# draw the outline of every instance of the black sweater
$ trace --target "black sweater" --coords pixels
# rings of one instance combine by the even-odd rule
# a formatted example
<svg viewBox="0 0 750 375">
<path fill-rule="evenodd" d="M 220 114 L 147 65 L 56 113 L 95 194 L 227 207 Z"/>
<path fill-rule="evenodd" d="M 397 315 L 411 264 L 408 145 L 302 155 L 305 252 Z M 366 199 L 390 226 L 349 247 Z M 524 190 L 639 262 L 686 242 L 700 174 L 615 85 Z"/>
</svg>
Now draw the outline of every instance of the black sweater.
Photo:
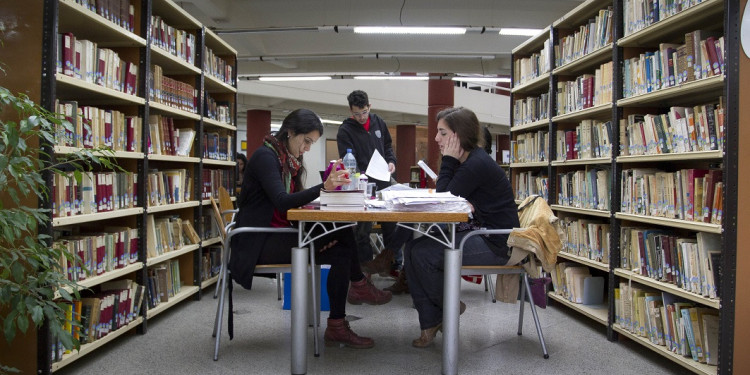
<svg viewBox="0 0 750 375">
<path fill-rule="evenodd" d="M 323 187 L 322 183 L 302 191 L 290 194 L 286 192 L 281 175 L 282 171 L 279 159 L 275 152 L 267 146 L 261 146 L 255 151 L 245 167 L 241 192 L 237 203 L 239 210 L 236 219 L 236 227 L 270 227 L 275 207 L 279 211 L 285 213 L 288 209 L 300 207 L 312 201 L 319 196 L 320 191 Z M 232 240 L 232 247 L 233 251 L 230 267 L 234 279 L 244 287 L 250 289 L 255 266 L 269 234 L 263 233 L 248 233 L 235 236 Z"/>
<path fill-rule="evenodd" d="M 510 183 L 503 169 L 481 148 L 477 148 L 470 152 L 465 162 L 461 163 L 458 159 L 448 156 L 443 156 L 436 186 L 438 192 L 448 191 L 453 194 L 464 198 L 471 203 L 474 208 L 473 216 L 479 223 L 481 227 L 489 229 L 509 229 L 520 226 L 517 210 Z M 492 236 L 491 241 L 495 246 L 506 247 L 507 236 Z"/>
<path fill-rule="evenodd" d="M 340 158 L 343 158 L 346 153 L 347 148 L 350 148 L 357 161 L 357 166 L 361 173 L 365 171 L 375 150 L 379 152 L 387 162 L 396 164 L 396 158 L 392 146 L 392 139 L 386 125 L 385 121 L 375 114 L 369 113 L 370 123 L 369 131 L 366 131 L 363 126 L 353 118 L 346 119 L 339 128 L 337 135 L 337 144 Z M 390 183 L 373 179 L 369 182 L 376 182 L 379 190 L 391 184 Z"/>
</svg>

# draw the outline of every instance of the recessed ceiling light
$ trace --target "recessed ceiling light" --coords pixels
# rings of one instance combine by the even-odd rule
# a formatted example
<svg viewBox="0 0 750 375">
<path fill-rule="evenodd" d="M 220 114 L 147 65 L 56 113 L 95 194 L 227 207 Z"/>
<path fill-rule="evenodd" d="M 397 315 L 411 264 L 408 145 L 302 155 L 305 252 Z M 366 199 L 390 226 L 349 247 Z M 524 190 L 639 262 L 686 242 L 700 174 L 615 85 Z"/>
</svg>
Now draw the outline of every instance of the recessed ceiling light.
<svg viewBox="0 0 750 375">
<path fill-rule="evenodd" d="M 374 76 L 354 76 L 353 79 L 368 80 L 429 80 L 429 76 L 395 76 L 379 75 Z"/>
<path fill-rule="evenodd" d="M 312 81 L 329 80 L 332 78 L 329 76 L 272 76 L 263 76 L 258 78 L 258 80 L 263 81 Z"/>
<path fill-rule="evenodd" d="M 435 35 L 433 34 L 448 35 L 460 35 L 466 33 L 466 28 L 460 27 L 425 27 L 381 26 L 358 26 L 353 29 L 354 33 L 363 34 L 428 34 Z"/>
<path fill-rule="evenodd" d="M 500 28 L 499 35 L 525 36 L 534 36 L 538 34 L 544 30 L 540 29 L 517 28 L 516 28 Z"/>
<path fill-rule="evenodd" d="M 459 77 L 453 77 L 452 79 L 453 81 L 470 82 L 509 82 L 512 80 L 508 77 L 469 77 L 461 76 Z"/>
</svg>

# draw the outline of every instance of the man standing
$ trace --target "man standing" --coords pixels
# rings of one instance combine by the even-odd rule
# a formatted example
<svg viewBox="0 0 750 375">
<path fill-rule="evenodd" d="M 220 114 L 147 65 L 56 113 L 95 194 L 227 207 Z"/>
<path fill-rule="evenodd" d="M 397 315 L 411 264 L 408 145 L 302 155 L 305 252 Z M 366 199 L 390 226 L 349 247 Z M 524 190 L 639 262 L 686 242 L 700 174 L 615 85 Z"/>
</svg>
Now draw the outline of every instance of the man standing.
<svg viewBox="0 0 750 375">
<path fill-rule="evenodd" d="M 357 161 L 357 167 L 361 173 L 364 173 L 375 150 L 381 154 L 388 164 L 389 172 L 394 174 L 396 159 L 392 146 L 392 140 L 388 129 L 384 120 L 377 115 L 370 112 L 371 107 L 367 93 L 360 90 L 354 90 L 347 97 L 352 117 L 344 120 L 337 133 L 337 143 L 339 155 L 343 157 L 350 148 Z M 390 273 L 396 255 L 394 251 L 400 254 L 400 249 L 390 249 L 389 245 L 396 225 L 392 223 L 381 223 L 386 247 L 375 259 L 372 258 L 373 252 L 370 242 L 370 234 L 373 222 L 360 222 L 357 227 L 357 236 L 359 260 L 363 265 L 364 272 L 386 274 Z M 391 185 L 391 181 L 382 181 L 372 178 L 369 182 L 376 182 L 378 191 Z"/>
</svg>

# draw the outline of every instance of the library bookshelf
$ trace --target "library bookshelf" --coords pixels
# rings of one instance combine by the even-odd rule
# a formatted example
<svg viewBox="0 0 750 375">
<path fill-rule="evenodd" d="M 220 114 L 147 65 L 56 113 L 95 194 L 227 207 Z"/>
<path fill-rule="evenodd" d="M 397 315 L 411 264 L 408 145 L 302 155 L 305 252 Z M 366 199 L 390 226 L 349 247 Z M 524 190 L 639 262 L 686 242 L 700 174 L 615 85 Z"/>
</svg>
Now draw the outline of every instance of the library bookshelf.
<svg viewBox="0 0 750 375">
<path fill-rule="evenodd" d="M 541 194 L 561 221 L 567 236 L 552 278 L 558 283 L 548 295 L 559 304 L 607 326 L 608 340 L 630 339 L 697 374 L 728 374 L 748 366 L 733 353 L 744 338 L 734 334 L 749 325 L 734 311 L 748 304 L 747 294 L 735 288 L 749 264 L 738 250 L 738 219 L 743 216 L 738 207 L 738 155 L 742 153 L 739 122 L 749 114 L 740 105 L 740 81 L 747 82 L 747 56 L 740 54 L 738 17 L 747 1 L 723 0 L 690 1 L 656 10 L 644 19 L 633 18 L 640 6 L 649 2 L 625 0 L 587 0 L 513 51 L 511 178 L 518 202 L 530 194 Z M 700 311 L 697 333 L 702 335 L 702 349 L 712 343 L 710 355 L 671 344 L 657 334 L 687 334 L 659 312 L 679 317 L 672 309 L 684 302 L 685 314 Z M 576 302 L 565 282 L 589 277 L 604 279 L 602 304 L 585 305 Z M 712 186 L 714 198 L 697 204 L 689 199 L 676 203 L 677 196 L 687 192 L 703 195 L 703 186 Z M 529 57 L 546 55 L 550 64 L 535 77 L 527 76 Z M 706 276 L 715 269 L 713 286 L 700 278 L 697 285 L 681 282 L 674 270 L 684 272 L 687 266 L 690 277 Z M 635 179 L 656 190 L 645 192 L 650 198 L 632 190 Z M 646 67 L 650 70 L 644 80 L 633 74 L 636 64 Z M 692 255 L 704 252 L 703 258 L 672 259 L 672 254 Z M 703 322 L 713 322 L 717 315 L 718 329 L 703 329 Z M 639 333 L 640 324 L 653 328 L 653 335 Z M 650 129 L 649 145 L 640 129 Z M 664 316 L 664 321 L 657 324 L 653 316 Z M 702 187 L 681 185 L 689 180 Z M 719 210 L 719 221 L 710 217 Z M 690 117 L 680 117 L 683 108 Z M 635 323 L 625 319 L 642 318 Z M 689 137 L 696 133 L 694 145 Z"/>
<path fill-rule="evenodd" d="M 128 333 L 147 334 L 148 320 L 188 299 L 201 297 L 201 290 L 216 281 L 216 249 L 218 233 L 203 202 L 218 193 L 219 185 L 234 191 L 236 133 L 236 51 L 171 0 L 137 0 L 97 3 L 81 0 L 36 0 L 25 2 L 3 2 L 0 12 L 17 20 L 15 37 L 5 41 L 3 62 L 8 79 L 2 84 L 14 92 L 22 92 L 51 112 L 59 112 L 74 124 L 82 123 L 71 136 L 56 138 L 55 144 L 41 144 L 52 158 L 96 145 L 113 149 L 105 155 L 115 160 L 120 169 L 111 172 L 96 166 L 92 173 L 93 185 L 80 185 L 80 192 L 92 188 L 97 199 L 91 204 L 64 204 L 56 201 L 57 195 L 42 205 L 53 210 L 48 234 L 56 241 L 101 237 L 130 249 L 129 256 L 100 272 L 77 274 L 82 296 L 101 299 L 113 285 L 129 285 L 129 291 L 114 293 L 124 300 L 119 308 L 133 309 L 105 335 L 93 337 L 78 350 L 62 353 L 45 325 L 3 348 L 0 362 L 28 373 L 46 374 L 60 369 Z M 57 190 L 71 191 L 75 199 L 78 185 L 50 177 L 49 184 Z M 142 285 L 143 302 L 137 304 L 134 285 Z M 98 205 L 99 194 L 109 196 L 113 204 Z M 183 228 L 193 228 L 197 234 L 191 238 Z M 30 50 L 29 45 L 43 47 Z"/>
</svg>

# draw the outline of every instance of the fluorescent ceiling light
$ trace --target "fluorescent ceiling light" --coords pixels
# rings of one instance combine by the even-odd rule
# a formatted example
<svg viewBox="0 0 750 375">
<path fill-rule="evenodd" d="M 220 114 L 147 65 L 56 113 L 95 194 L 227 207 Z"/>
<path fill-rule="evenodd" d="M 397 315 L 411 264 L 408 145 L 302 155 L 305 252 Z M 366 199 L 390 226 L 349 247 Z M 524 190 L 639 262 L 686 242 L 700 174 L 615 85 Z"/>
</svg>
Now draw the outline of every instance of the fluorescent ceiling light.
<svg viewBox="0 0 750 375">
<path fill-rule="evenodd" d="M 323 123 L 330 124 L 334 124 L 339 125 L 344 121 L 339 121 L 327 119 L 321 119 L 321 122 Z"/>
<path fill-rule="evenodd" d="M 354 33 L 363 34 L 426 34 L 459 35 L 466 33 L 466 28 L 460 27 L 406 27 L 398 26 L 400 27 L 392 26 L 358 26 L 353 29 Z"/>
<path fill-rule="evenodd" d="M 466 77 L 462 76 L 460 77 L 453 77 L 452 79 L 453 81 L 470 82 L 509 82 L 511 81 L 509 77 Z"/>
<path fill-rule="evenodd" d="M 517 28 L 501 28 L 498 35 L 502 35 L 525 36 L 534 36 L 542 32 L 542 29 L 537 29 Z"/>
<path fill-rule="evenodd" d="M 395 76 L 377 75 L 375 76 L 354 76 L 353 79 L 370 80 L 429 80 L 429 76 Z"/>
<path fill-rule="evenodd" d="M 332 78 L 329 76 L 272 76 L 263 76 L 258 78 L 258 80 L 263 81 L 312 81 L 329 80 Z"/>
</svg>

